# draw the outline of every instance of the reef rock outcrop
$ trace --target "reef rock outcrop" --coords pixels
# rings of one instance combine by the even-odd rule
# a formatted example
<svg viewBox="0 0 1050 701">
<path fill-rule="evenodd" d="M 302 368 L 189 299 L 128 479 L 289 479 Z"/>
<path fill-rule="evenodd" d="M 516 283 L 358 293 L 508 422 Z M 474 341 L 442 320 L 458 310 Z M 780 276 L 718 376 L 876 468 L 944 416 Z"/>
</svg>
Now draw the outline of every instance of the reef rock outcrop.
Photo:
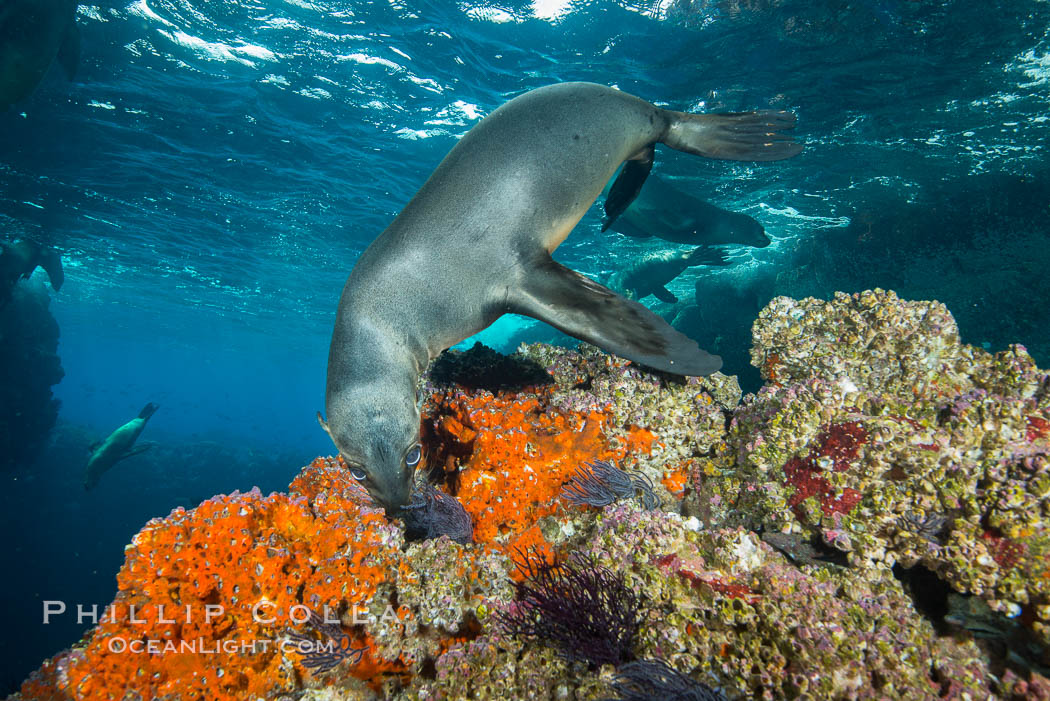
<svg viewBox="0 0 1050 701">
<path fill-rule="evenodd" d="M 594 563 L 608 580 L 627 583 L 640 628 L 616 659 L 659 660 L 727 699 L 1046 698 L 1050 633 L 1050 467 L 1050 381 L 1019 345 L 994 355 L 962 344 L 950 314 L 938 303 L 904 301 L 877 290 L 828 300 L 775 298 L 755 322 L 753 357 L 768 383 L 758 394 L 742 397 L 733 377 L 679 379 L 659 376 L 585 346 L 576 352 L 543 344 L 525 347 L 507 364 L 480 348 L 444 360 L 446 372 L 422 382 L 428 478 L 462 503 L 473 524 L 473 543 L 459 544 L 446 537 L 406 543 L 403 524 L 385 519 L 337 460 L 318 458 L 293 481 L 287 494 L 234 493 L 148 523 L 128 547 L 114 605 L 78 645 L 48 661 L 22 688 L 23 699 L 366 699 L 611 698 L 617 687 L 613 664 L 592 664 L 543 644 L 542 618 L 530 621 L 540 634 L 518 639 L 504 624 L 521 610 L 522 561 Z M 645 486 L 652 498 L 592 507 L 562 491 L 583 464 L 614 464 Z M 485 383 L 466 383 L 473 359 L 487 372 Z M 492 381 L 493 368 L 514 368 L 519 381 Z M 932 595 L 914 585 L 919 572 L 936 584 Z M 595 606 L 616 606 L 618 601 L 597 596 Z M 180 649 L 190 641 L 213 653 Z"/>
</svg>

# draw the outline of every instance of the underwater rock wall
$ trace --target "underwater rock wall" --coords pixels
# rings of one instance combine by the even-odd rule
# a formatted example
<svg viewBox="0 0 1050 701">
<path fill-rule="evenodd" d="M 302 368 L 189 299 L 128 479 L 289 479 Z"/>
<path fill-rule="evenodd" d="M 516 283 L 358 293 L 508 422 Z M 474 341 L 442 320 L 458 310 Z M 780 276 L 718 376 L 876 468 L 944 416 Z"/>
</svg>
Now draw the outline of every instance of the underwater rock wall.
<svg viewBox="0 0 1050 701">
<path fill-rule="evenodd" d="M 64 375 L 58 353 L 59 326 L 49 311 L 50 298 L 41 281 L 31 279 L 14 285 L 10 300 L 0 308 L 0 471 L 8 471 L 31 463 L 41 451 L 57 418 L 59 401 L 53 397 L 52 388 Z"/>
<path fill-rule="evenodd" d="M 45 663 L 22 687 L 23 699 L 366 699 L 611 698 L 616 672 L 612 665 L 592 666 L 536 639 L 511 636 L 505 622 L 523 606 L 515 597 L 530 562 L 564 561 L 570 553 L 626 582 L 638 628 L 628 657 L 665 662 L 728 698 L 1050 698 L 1050 682 L 1038 672 L 1050 665 L 1050 578 L 1047 525 L 1050 521 L 1050 380 L 1019 346 L 995 355 L 960 344 L 952 316 L 938 303 L 905 301 L 877 290 L 826 300 L 775 298 L 755 323 L 753 359 L 768 382 L 760 393 L 742 398 L 734 379 L 719 375 L 685 381 L 657 376 L 589 347 L 524 346 L 500 374 L 522 373 L 494 392 L 456 384 L 475 364 L 491 370 L 494 360 L 481 349 L 454 357 L 459 368 L 424 383 L 424 439 L 431 478 L 459 499 L 474 523 L 474 542 L 465 546 L 442 538 L 407 543 L 400 522 L 388 522 L 336 460 L 318 458 L 293 481 L 288 494 L 233 493 L 149 522 L 128 547 L 112 614 L 75 646 Z M 614 462 L 651 488 L 661 505 L 651 510 L 631 497 L 598 509 L 561 496 L 583 462 Z M 929 615 L 904 568 L 928 573 L 954 604 L 944 621 Z M 114 651 L 117 641 L 197 642 L 216 653 Z M 318 614 L 328 604 L 339 621 L 323 624 L 301 618 L 306 608 Z M 288 644 L 306 640 L 337 643 L 321 654 Z M 537 385 L 537 366 L 551 378 Z"/>
</svg>

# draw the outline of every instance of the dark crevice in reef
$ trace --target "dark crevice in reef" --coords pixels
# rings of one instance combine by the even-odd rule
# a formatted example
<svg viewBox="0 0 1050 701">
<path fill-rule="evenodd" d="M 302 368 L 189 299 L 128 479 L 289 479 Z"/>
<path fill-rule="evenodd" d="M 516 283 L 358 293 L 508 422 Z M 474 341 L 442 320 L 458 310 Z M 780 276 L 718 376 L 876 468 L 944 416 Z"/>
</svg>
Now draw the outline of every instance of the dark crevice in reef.
<svg viewBox="0 0 1050 701">
<path fill-rule="evenodd" d="M 920 564 L 906 569 L 897 564 L 893 568 L 893 574 L 904 586 L 905 590 L 911 597 L 918 612 L 930 621 L 938 635 L 972 636 L 988 656 L 989 670 L 996 676 L 1002 676 L 1008 668 L 1024 679 L 1032 670 L 1045 676 L 1050 670 L 1048 655 L 1024 624 L 1025 611 L 1015 619 L 993 612 L 973 597 L 957 593 L 931 570 Z M 935 667 L 931 672 L 931 679 L 941 685 L 943 693 L 948 690 L 952 680 L 944 678 Z"/>
<path fill-rule="evenodd" d="M 428 378 L 436 385 L 458 385 L 472 390 L 481 389 L 493 392 L 551 384 L 553 380 L 545 368 L 536 362 L 518 355 L 504 355 L 477 342 L 472 348 L 466 351 L 445 350 L 431 365 Z"/>
<path fill-rule="evenodd" d="M 417 676 L 424 679 L 433 680 L 437 678 L 437 674 L 435 658 L 427 656 L 423 661 Z"/>
<path fill-rule="evenodd" d="M 800 534 L 788 534 L 765 531 L 759 533 L 762 540 L 786 556 L 791 561 L 797 565 L 836 566 L 845 568 L 849 566 L 848 557 L 846 553 L 828 545 L 818 536 L 807 536 Z"/>
<path fill-rule="evenodd" d="M 930 569 L 920 564 L 907 569 L 896 563 L 892 569 L 894 576 L 900 581 L 911 598 L 917 611 L 931 622 L 939 635 L 949 634 L 953 628 L 944 620 L 949 611 L 948 595 L 954 590 Z"/>
</svg>

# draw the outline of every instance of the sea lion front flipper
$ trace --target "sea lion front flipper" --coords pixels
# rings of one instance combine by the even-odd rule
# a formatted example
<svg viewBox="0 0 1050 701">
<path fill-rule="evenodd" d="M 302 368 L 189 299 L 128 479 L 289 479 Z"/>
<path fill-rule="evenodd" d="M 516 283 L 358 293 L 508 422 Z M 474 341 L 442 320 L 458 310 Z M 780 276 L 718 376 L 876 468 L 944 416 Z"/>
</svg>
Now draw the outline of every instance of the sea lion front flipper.
<svg viewBox="0 0 1050 701">
<path fill-rule="evenodd" d="M 652 168 L 654 160 L 654 147 L 649 145 L 630 160 L 627 160 L 610 189 L 604 205 L 605 217 L 603 217 L 601 231 L 606 231 L 634 200 L 639 193 Z"/>
<path fill-rule="evenodd" d="M 712 374 L 722 366 L 721 358 L 700 349 L 696 342 L 672 328 L 667 322 L 639 303 L 628 300 L 596 282 L 556 262 L 545 253 L 526 269 L 527 274 L 519 289 L 512 289 L 507 311 L 539 319 L 570 335 L 598 346 L 609 352 L 659 370 L 682 375 L 700 376 Z"/>
<path fill-rule="evenodd" d="M 652 294 L 661 301 L 668 303 L 674 303 L 678 301 L 677 297 L 663 286 L 660 286 L 652 290 Z"/>
<path fill-rule="evenodd" d="M 121 455 L 120 460 L 126 459 L 142 453 L 154 447 L 156 444 L 152 442 L 146 442 L 130 448 Z"/>
<path fill-rule="evenodd" d="M 725 251 L 715 248 L 710 248 L 706 246 L 699 246 L 688 256 L 687 260 L 690 267 L 703 265 L 712 266 L 726 266 L 732 263 Z"/>
<path fill-rule="evenodd" d="M 57 55 L 57 60 L 62 67 L 70 81 L 74 79 L 78 69 L 81 49 L 80 44 L 80 33 L 74 18 L 68 26 L 65 33 Z"/>
<path fill-rule="evenodd" d="M 52 287 L 55 291 L 59 291 L 64 281 L 64 272 L 62 266 L 60 254 L 54 249 L 48 248 L 41 254 L 40 265 L 47 274 Z"/>
</svg>

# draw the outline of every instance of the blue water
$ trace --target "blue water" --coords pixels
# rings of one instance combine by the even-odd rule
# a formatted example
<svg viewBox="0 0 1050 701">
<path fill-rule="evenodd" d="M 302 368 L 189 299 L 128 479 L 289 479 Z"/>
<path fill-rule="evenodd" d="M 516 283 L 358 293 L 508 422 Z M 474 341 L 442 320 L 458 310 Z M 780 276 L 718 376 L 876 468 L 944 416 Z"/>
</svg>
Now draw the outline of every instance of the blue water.
<svg viewBox="0 0 1050 701">
<path fill-rule="evenodd" d="M 703 344 L 715 344 L 751 390 L 759 381 L 747 364 L 747 325 L 773 294 L 808 295 L 883 286 L 911 298 L 940 298 L 956 313 L 966 341 L 996 349 L 1024 342 L 1044 367 L 1050 360 L 1046 235 L 1050 184 L 1045 164 L 1050 96 L 1050 3 L 796 0 L 510 2 L 141 0 L 79 7 L 83 57 L 75 83 L 53 69 L 31 98 L 0 116 L 0 240 L 27 236 L 59 248 L 66 264 L 65 287 L 51 296 L 66 377 L 54 388 L 62 407 L 49 449 L 3 478 L 0 506 L 8 546 L 3 606 L 8 620 L 0 649 L 9 688 L 48 655 L 74 642 L 85 626 L 41 623 L 41 599 L 105 604 L 112 598 L 123 545 L 146 520 L 221 491 L 284 488 L 302 464 L 331 450 L 313 415 L 322 405 L 327 344 L 341 287 L 357 256 L 398 212 L 460 135 L 502 102 L 529 89 L 560 81 L 595 80 L 680 110 L 790 109 L 798 112 L 802 156 L 774 164 L 715 162 L 659 148 L 655 173 L 701 198 L 759 219 L 775 242 L 766 249 L 733 248 L 734 265 L 716 271 L 690 270 L 669 287 L 689 303 L 700 275 L 705 327 L 696 331 Z M 600 232 L 597 204 L 557 253 L 559 261 L 599 279 L 663 242 Z M 154 451 L 116 466 L 91 493 L 80 486 L 87 444 L 131 418 L 150 400 L 161 407 L 142 437 L 158 444 Z M 506 351 L 523 339 L 554 338 L 549 329 L 509 318 L 483 334 L 484 341 Z M 675 310 L 649 297 L 645 302 L 671 318 Z"/>
</svg>

